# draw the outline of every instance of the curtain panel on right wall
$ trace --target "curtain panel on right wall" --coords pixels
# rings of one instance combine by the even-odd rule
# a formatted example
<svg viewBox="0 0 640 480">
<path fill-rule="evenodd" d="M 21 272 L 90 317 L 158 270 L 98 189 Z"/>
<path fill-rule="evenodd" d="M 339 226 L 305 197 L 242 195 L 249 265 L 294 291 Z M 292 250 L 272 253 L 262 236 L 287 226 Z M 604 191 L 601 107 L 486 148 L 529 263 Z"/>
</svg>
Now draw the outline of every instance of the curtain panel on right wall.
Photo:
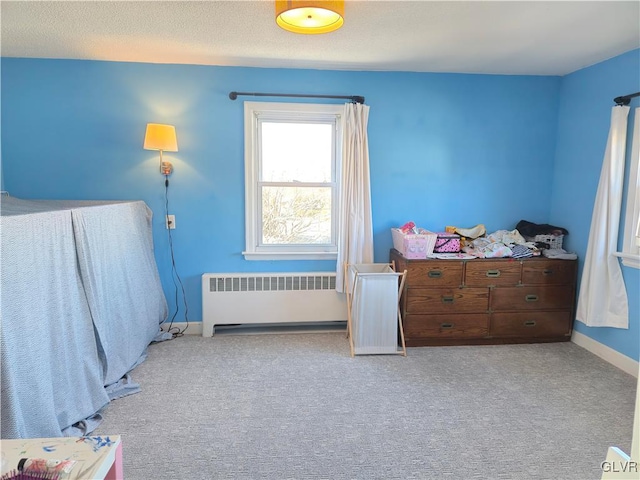
<svg viewBox="0 0 640 480">
<path fill-rule="evenodd" d="M 593 211 L 584 267 L 581 280 L 576 319 L 591 327 L 601 327 L 628 328 L 628 299 L 619 261 L 616 257 L 624 178 L 627 129 L 630 108 L 626 106 L 616 106 L 612 108 L 611 124 Z"/>
<path fill-rule="evenodd" d="M 631 156 L 631 162 L 629 175 L 627 204 L 625 218 L 625 226 L 622 256 L 623 265 L 640 269 L 640 158 L 640 108 L 635 108 L 634 123 Z"/>
</svg>

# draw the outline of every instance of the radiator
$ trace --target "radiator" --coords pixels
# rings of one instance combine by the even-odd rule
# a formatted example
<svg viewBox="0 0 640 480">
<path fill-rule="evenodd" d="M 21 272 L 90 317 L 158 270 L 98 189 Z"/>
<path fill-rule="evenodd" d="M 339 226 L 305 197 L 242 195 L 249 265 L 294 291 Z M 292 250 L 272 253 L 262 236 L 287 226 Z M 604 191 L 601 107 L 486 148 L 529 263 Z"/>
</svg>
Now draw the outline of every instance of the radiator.
<svg viewBox="0 0 640 480">
<path fill-rule="evenodd" d="M 207 274 L 202 275 L 203 337 L 213 336 L 216 325 L 285 323 L 340 321 L 347 321 L 347 311 L 345 295 L 335 291 L 335 273 L 319 272 L 304 273 L 265 273 L 257 274 L 223 273 Z"/>
</svg>

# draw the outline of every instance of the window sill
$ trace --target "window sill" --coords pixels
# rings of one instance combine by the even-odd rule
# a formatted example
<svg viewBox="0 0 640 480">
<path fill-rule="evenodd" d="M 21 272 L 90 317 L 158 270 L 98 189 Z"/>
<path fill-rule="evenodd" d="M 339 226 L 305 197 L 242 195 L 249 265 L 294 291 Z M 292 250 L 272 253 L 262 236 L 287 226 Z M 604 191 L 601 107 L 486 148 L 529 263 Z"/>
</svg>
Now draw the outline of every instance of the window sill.
<svg viewBox="0 0 640 480">
<path fill-rule="evenodd" d="M 288 252 L 290 253 L 280 252 L 276 253 L 270 252 L 241 252 L 246 260 L 262 261 L 269 260 L 337 260 L 337 253 L 323 252 Z"/>
<path fill-rule="evenodd" d="M 631 254 L 627 253 L 619 252 L 614 252 L 613 255 L 622 259 L 623 265 L 629 267 L 633 268 L 640 269 L 640 255 Z"/>
</svg>

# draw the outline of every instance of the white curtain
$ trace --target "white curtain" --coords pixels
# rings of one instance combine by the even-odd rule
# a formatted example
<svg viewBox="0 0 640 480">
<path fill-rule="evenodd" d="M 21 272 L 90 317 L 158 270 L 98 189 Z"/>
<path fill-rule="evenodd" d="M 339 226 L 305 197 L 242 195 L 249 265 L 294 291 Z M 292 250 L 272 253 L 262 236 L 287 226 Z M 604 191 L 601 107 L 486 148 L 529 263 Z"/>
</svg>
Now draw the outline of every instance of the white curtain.
<svg viewBox="0 0 640 480">
<path fill-rule="evenodd" d="M 625 223 L 625 228 L 634 228 L 626 226 L 635 224 L 635 246 L 640 247 L 640 108 L 635 108 L 634 123 L 632 145 L 632 163 L 630 172 L 628 192 L 628 212 Z M 628 240 L 630 236 L 625 234 L 625 252 L 632 253 L 638 253 L 638 251 L 632 247 L 633 240 Z M 635 190 L 635 194 L 631 196 L 632 190 Z"/>
<path fill-rule="evenodd" d="M 618 258 L 613 255 L 617 250 L 619 224 L 623 187 L 628 114 L 630 110 L 628 106 L 617 106 L 612 108 L 611 125 L 595 201 L 577 308 L 577 319 L 589 326 L 600 327 L 628 328 L 628 303 L 626 291 Z"/>
<path fill-rule="evenodd" d="M 362 104 L 350 104 L 345 104 L 343 119 L 343 158 L 340 200 L 340 211 L 338 233 L 338 249 L 336 275 L 336 291 L 345 292 L 344 264 L 373 263 L 373 238 L 370 185 L 369 156 L 367 130 L 369 106 Z"/>
</svg>

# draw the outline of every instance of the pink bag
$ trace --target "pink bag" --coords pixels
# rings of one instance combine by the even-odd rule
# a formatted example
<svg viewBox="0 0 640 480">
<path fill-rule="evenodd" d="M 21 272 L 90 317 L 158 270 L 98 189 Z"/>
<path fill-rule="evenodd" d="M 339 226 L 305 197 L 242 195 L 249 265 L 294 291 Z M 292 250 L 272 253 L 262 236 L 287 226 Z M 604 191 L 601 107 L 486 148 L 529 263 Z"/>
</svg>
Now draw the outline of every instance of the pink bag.
<svg viewBox="0 0 640 480">
<path fill-rule="evenodd" d="M 456 253 L 460 252 L 460 235 L 446 232 L 437 232 L 437 238 L 433 252 L 436 253 Z"/>
</svg>

